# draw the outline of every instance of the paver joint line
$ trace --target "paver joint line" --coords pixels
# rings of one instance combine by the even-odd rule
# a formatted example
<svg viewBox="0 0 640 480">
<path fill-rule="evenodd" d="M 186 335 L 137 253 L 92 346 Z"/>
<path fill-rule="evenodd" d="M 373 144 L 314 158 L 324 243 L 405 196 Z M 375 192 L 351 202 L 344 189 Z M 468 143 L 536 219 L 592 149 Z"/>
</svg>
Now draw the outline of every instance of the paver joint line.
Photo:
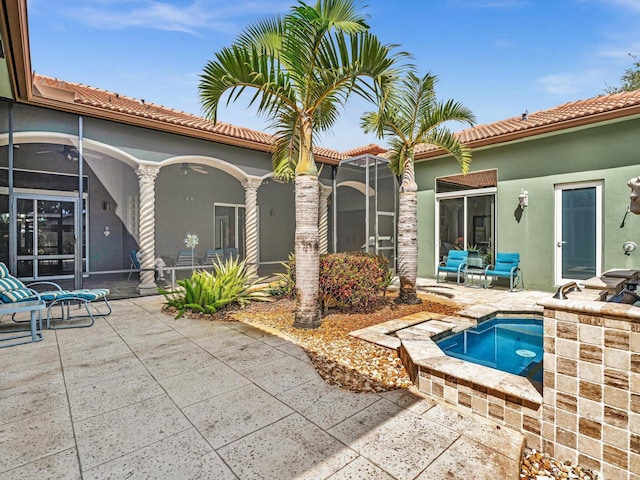
<svg viewBox="0 0 640 480">
<path fill-rule="evenodd" d="M 287 476 L 291 461 L 307 476 L 326 478 L 344 469 L 369 468 L 396 478 L 405 478 L 409 471 L 414 479 L 446 458 L 447 452 L 465 438 L 474 445 L 478 442 L 462 432 L 428 417 L 438 405 L 448 413 L 449 407 L 421 395 L 415 395 L 408 391 L 370 394 L 358 394 L 327 386 L 312 366 L 259 336 L 249 338 L 245 329 L 225 328 L 229 339 L 237 344 L 223 354 L 202 340 L 220 331 L 210 323 L 175 323 L 159 311 L 163 299 L 113 301 L 114 316 L 96 324 L 90 332 L 57 331 L 46 339 L 56 345 L 56 370 L 62 378 L 64 405 L 61 409 L 68 418 L 69 446 L 57 452 L 31 451 L 9 467 L 18 476 L 36 471 L 66 452 L 64 463 L 55 467 L 65 471 L 60 478 L 80 478 L 84 476 L 119 475 L 135 467 L 149 473 L 157 465 L 175 468 L 175 463 L 190 458 L 189 475 L 195 478 L 242 478 L 243 472 L 267 471 L 280 478 Z M 97 332 L 101 332 L 100 358 L 91 365 L 89 383 L 78 382 L 82 368 L 64 364 L 64 359 L 83 357 L 63 348 L 71 346 L 71 341 L 90 342 L 98 338 Z M 406 436 L 412 425 L 424 430 L 438 442 L 435 458 L 423 459 L 410 466 L 398 462 L 398 458 L 414 458 L 417 438 Z M 393 332 L 427 321 L 437 330 L 454 326 L 441 317 L 424 316 L 405 322 L 389 322 Z M 299 445 L 298 440 L 311 435 L 327 455 L 299 455 L 287 445 Z M 105 397 L 104 405 L 93 402 L 96 408 L 89 417 L 75 417 L 73 404 L 82 407 L 82 401 L 91 401 L 91 394 Z M 375 455 L 376 434 L 395 445 L 394 455 Z M 133 362 L 109 362 L 123 344 Z M 250 351 L 253 341 L 270 360 L 256 363 Z M 236 435 L 222 437 L 216 413 L 230 420 L 224 432 Z M 19 367 L 35 372 L 52 365 L 47 361 Z M 272 416 L 263 416 L 255 402 L 257 391 L 263 399 L 259 402 Z M 233 411 L 240 403 L 237 395 L 243 395 L 246 407 Z M 130 392 L 123 400 L 116 397 L 115 390 Z M 101 365 L 114 365 L 115 371 L 99 371 Z M 162 453 L 166 447 L 177 454 L 175 458 Z M 51 432 L 42 431 L 42 439 L 48 443 Z M 197 366 L 208 358 L 213 362 L 204 367 Z M 236 430 L 243 421 L 247 429 Z M 178 335 L 172 342 L 170 331 Z M 6 401 L 0 398 L 0 410 Z"/>
</svg>

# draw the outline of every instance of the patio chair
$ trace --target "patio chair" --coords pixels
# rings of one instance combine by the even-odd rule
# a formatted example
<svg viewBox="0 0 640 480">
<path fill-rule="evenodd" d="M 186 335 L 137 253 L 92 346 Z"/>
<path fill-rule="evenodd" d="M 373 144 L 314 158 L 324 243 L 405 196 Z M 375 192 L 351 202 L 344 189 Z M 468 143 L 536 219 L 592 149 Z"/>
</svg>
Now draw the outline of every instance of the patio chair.
<svg viewBox="0 0 640 480">
<path fill-rule="evenodd" d="M 484 287 L 487 287 L 489 277 L 502 278 L 509 278 L 509 291 L 514 292 L 518 286 L 518 290 L 524 290 L 524 284 L 523 273 L 519 267 L 520 255 L 519 253 L 511 253 L 497 252 L 495 265 L 488 265 L 485 270 L 484 275 Z"/>
<path fill-rule="evenodd" d="M 437 283 L 440 283 L 440 272 L 451 273 L 455 273 L 457 284 L 460 285 L 461 278 L 464 279 L 464 275 L 466 272 L 467 265 L 468 251 L 464 250 L 450 250 L 448 253 L 446 262 L 441 262 L 438 267 L 437 274 Z"/>
<path fill-rule="evenodd" d="M 131 263 L 130 268 L 129 275 L 127 280 L 129 281 L 134 270 L 140 270 L 140 263 L 137 256 L 137 250 L 133 248 L 130 252 L 130 259 Z"/>
<path fill-rule="evenodd" d="M 231 259 L 237 259 L 239 255 L 238 250 L 237 248 L 226 248 L 222 251 L 224 251 L 224 259 L 225 261 Z"/>
<path fill-rule="evenodd" d="M 177 267 L 192 266 L 196 266 L 200 264 L 196 256 L 195 251 L 190 249 L 184 250 L 179 250 L 175 265 Z"/>
<path fill-rule="evenodd" d="M 203 263 L 206 267 L 214 264 L 221 264 L 224 260 L 224 249 L 211 249 L 206 251 L 206 255 Z"/>
</svg>

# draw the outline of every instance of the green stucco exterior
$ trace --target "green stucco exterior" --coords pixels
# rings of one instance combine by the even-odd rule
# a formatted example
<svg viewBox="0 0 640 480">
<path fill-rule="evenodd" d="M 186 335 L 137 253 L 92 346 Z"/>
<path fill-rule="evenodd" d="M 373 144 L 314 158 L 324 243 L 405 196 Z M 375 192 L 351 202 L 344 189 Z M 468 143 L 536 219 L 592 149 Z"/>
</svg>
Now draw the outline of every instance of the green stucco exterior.
<svg viewBox="0 0 640 480">
<path fill-rule="evenodd" d="M 527 288 L 550 290 L 554 288 L 554 189 L 556 185 L 578 182 L 601 181 L 603 186 L 602 201 L 602 272 L 614 268 L 640 268 L 640 250 L 625 256 L 622 246 L 625 241 L 640 242 L 640 217 L 629 213 L 623 229 L 620 225 L 629 204 L 628 180 L 640 175 L 640 118 L 629 117 L 621 120 L 579 128 L 474 150 L 470 172 L 492 169 L 498 169 L 498 184 L 496 198 L 496 228 L 495 251 L 519 251 Z M 416 163 L 416 176 L 419 188 L 418 205 L 419 276 L 433 277 L 435 272 L 435 178 L 460 173 L 460 168 L 452 157 L 437 158 Z M 518 222 L 514 215 L 518 205 L 518 196 L 523 188 L 529 192 L 529 203 Z"/>
</svg>

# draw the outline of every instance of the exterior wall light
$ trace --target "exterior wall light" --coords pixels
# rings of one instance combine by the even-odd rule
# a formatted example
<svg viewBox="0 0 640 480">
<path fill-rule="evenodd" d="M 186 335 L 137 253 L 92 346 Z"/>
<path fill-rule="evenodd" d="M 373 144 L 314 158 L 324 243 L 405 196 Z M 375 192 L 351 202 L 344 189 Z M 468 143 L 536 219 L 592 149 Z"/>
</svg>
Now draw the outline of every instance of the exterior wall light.
<svg viewBox="0 0 640 480">
<path fill-rule="evenodd" d="M 634 242 L 632 241 L 628 241 L 623 244 L 623 246 L 624 254 L 628 256 L 629 255 L 636 250 L 637 246 L 638 245 Z"/>
<path fill-rule="evenodd" d="M 518 198 L 518 202 L 520 207 L 524 209 L 524 208 L 528 206 L 528 191 L 523 189 L 519 195 Z"/>
</svg>

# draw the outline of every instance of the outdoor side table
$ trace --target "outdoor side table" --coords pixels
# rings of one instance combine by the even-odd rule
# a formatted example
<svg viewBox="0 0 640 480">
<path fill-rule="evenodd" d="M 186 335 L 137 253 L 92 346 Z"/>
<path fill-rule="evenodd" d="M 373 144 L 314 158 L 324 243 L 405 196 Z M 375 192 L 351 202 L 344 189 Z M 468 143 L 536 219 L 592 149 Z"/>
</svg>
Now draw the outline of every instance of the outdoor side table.
<svg viewBox="0 0 640 480">
<path fill-rule="evenodd" d="M 41 325 L 37 325 L 39 320 L 41 323 L 41 311 L 46 308 L 45 302 L 41 300 L 32 300 L 5 304 L 0 304 L 0 315 L 28 312 L 30 313 L 30 330 L 10 330 L 3 333 L 20 333 L 16 335 L 0 338 L 0 342 L 14 340 L 18 341 L 3 345 L 0 345 L 0 349 L 12 346 L 41 341 L 43 337 L 41 330 Z"/>
</svg>

